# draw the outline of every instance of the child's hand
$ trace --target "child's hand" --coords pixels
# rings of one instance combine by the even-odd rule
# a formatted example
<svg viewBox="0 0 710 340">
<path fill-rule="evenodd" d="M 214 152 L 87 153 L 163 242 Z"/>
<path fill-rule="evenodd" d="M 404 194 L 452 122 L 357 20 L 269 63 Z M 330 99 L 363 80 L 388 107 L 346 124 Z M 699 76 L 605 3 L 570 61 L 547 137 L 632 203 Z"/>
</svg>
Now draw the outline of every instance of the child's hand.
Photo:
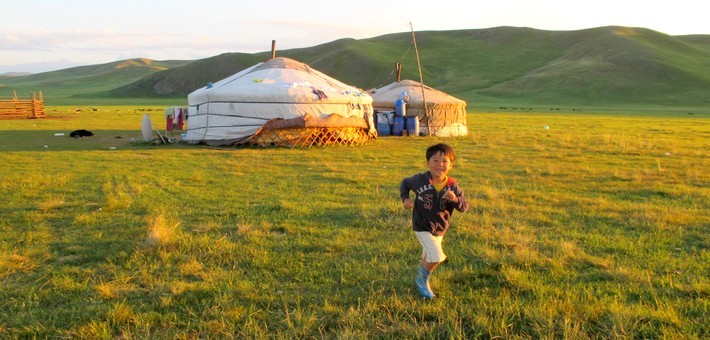
<svg viewBox="0 0 710 340">
<path fill-rule="evenodd" d="M 414 205 L 410 198 L 408 198 L 404 200 L 403 203 L 404 208 L 408 210 L 413 208 Z"/>
<path fill-rule="evenodd" d="M 453 191 L 449 190 L 444 194 L 444 199 L 445 199 L 452 202 L 457 202 L 458 200 L 457 196 L 455 195 Z"/>
</svg>

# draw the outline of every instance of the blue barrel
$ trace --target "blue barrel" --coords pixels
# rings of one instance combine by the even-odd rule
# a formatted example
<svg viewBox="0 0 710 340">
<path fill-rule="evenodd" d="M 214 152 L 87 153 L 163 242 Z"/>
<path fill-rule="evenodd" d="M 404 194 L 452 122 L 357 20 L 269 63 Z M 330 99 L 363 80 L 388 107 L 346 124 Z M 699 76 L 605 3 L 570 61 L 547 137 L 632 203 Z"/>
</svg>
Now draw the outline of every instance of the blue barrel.
<svg viewBox="0 0 710 340">
<path fill-rule="evenodd" d="M 408 116 L 407 118 L 406 116 L 406 121 L 405 126 L 409 136 L 419 136 L 420 125 L 418 116 Z"/>
<path fill-rule="evenodd" d="M 399 99 L 395 101 L 395 115 L 398 116 L 402 117 L 406 116 L 406 103 L 404 100 L 400 99 Z"/>
<path fill-rule="evenodd" d="M 405 125 L 404 117 L 399 116 L 395 115 L 393 121 L 392 131 L 392 135 L 397 136 L 402 136 L 402 133 L 404 129 L 404 123 Z"/>
<path fill-rule="evenodd" d="M 391 135 L 390 117 L 391 113 L 387 112 L 378 112 L 376 115 L 376 126 L 378 134 L 378 135 L 382 136 Z"/>
</svg>

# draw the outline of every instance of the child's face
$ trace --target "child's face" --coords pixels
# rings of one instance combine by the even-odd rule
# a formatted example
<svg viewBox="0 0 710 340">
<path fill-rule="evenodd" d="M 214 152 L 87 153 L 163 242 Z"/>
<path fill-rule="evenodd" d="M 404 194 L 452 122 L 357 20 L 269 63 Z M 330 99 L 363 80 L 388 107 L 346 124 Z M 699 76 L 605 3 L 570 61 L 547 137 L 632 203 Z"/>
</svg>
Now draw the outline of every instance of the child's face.
<svg viewBox="0 0 710 340">
<path fill-rule="evenodd" d="M 453 161 L 449 157 L 444 155 L 444 154 L 440 152 L 435 154 L 427 161 L 427 165 L 432 176 L 432 178 L 441 179 L 446 176 L 453 166 Z"/>
</svg>

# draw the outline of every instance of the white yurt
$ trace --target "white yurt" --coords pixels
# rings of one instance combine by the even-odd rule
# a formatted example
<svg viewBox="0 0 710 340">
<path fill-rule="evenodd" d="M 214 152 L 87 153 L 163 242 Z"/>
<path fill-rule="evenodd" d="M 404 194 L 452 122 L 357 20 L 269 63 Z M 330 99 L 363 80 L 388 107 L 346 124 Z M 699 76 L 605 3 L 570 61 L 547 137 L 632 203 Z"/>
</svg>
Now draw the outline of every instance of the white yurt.
<svg viewBox="0 0 710 340">
<path fill-rule="evenodd" d="M 264 146 L 276 145 L 301 146 L 339 144 L 358 144 L 377 137 L 373 119 L 372 98 L 364 91 L 343 83 L 320 72 L 303 63 L 291 59 L 279 57 L 256 64 L 229 77 L 194 91 L 188 95 L 188 127 L 184 141 L 195 144 L 226 145 L 249 143 Z"/>
<path fill-rule="evenodd" d="M 420 130 L 422 134 L 444 137 L 464 136 L 468 134 L 466 112 L 466 102 L 441 91 L 425 85 L 413 80 L 403 80 L 369 91 L 373 99 L 373 106 L 376 111 L 393 111 L 397 100 L 401 98 L 403 93 L 408 97 L 406 101 L 406 116 L 418 116 L 421 126 Z M 424 108 L 424 99 L 426 99 L 426 112 Z"/>
</svg>

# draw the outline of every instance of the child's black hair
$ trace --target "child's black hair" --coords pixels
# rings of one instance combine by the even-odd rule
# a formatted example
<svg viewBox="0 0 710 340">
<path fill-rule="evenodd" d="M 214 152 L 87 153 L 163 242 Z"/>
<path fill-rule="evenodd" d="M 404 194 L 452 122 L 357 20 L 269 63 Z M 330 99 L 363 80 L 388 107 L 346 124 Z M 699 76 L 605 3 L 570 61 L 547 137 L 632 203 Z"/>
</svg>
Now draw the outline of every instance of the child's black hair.
<svg viewBox="0 0 710 340">
<path fill-rule="evenodd" d="M 438 143 L 440 144 L 433 145 L 428 148 L 426 152 L 426 157 L 427 161 L 429 161 L 431 157 L 438 153 L 442 153 L 444 156 L 449 157 L 449 159 L 453 162 L 455 158 L 455 153 L 454 149 L 449 146 L 448 145 L 443 143 Z"/>
</svg>

